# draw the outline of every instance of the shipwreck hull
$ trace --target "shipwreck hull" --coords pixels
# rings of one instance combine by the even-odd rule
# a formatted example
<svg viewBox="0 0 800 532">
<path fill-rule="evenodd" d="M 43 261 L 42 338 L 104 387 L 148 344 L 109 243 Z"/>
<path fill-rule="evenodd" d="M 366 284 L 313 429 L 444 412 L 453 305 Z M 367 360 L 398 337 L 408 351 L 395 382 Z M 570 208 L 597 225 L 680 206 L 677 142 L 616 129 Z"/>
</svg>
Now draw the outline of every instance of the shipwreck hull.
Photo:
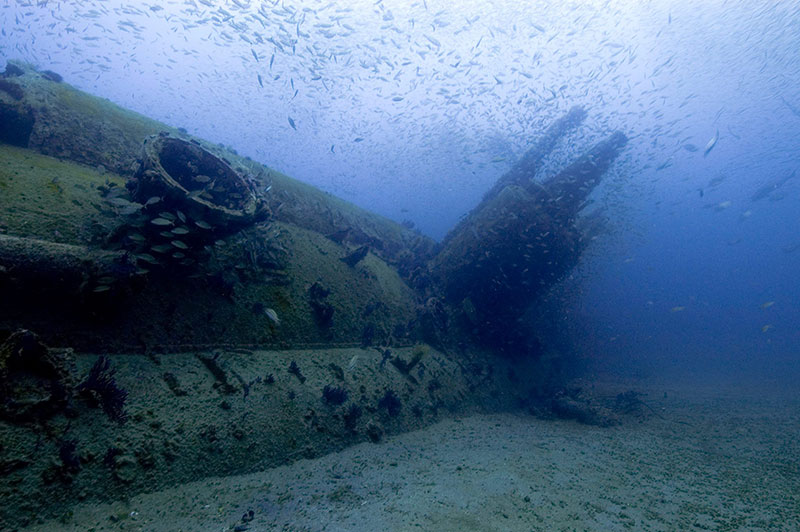
<svg viewBox="0 0 800 532">
<path fill-rule="evenodd" d="M 222 148 L 89 95 L 28 66 L 10 62 L 0 90 L 0 103 L 34 119 L 24 143 L 0 144 L 3 154 L 0 170 L 0 231 L 12 237 L 33 239 L 25 245 L 43 252 L 29 261 L 38 267 L 25 268 L 19 256 L 0 256 L 0 286 L 8 296 L 0 304 L 0 328 L 9 331 L 35 324 L 46 343 L 99 352 L 126 352 L 231 345 L 274 347 L 322 345 L 366 345 L 391 341 L 413 344 L 416 296 L 404 280 L 428 258 L 434 246 L 433 241 L 384 218 L 365 211 Z M 59 253 L 47 244 L 77 246 L 72 252 L 98 258 L 97 250 L 115 254 L 116 262 L 70 262 L 65 284 L 48 272 L 45 264 Z M 204 177 L 221 190 L 204 199 L 197 177 Z M 365 245 L 364 259 L 351 266 L 341 260 Z M 266 313 L 267 308 L 278 314 L 279 326 Z M 224 204 L 225 198 L 239 197 L 235 204 Z M 172 219 L 157 219 L 165 210 Z"/>
<path fill-rule="evenodd" d="M 119 498 L 211 476 L 251 472 L 419 427 L 456 413 L 517 409 L 557 385 L 557 361 L 552 357 L 501 357 L 497 354 L 531 355 L 526 329 L 518 324 L 525 310 L 577 262 L 585 242 L 575 220 L 581 204 L 625 142 L 615 134 L 546 184 L 533 182 L 539 162 L 586 114 L 577 108 L 557 122 L 438 249 L 432 240 L 234 153 L 71 88 L 54 76 L 13 62 L 0 82 L 0 115 L 8 119 L 0 133 L 0 439 L 0 529 L 12 529 L 42 517 L 59 516 L 77 501 Z"/>
<path fill-rule="evenodd" d="M 445 237 L 442 248 L 430 263 L 432 294 L 441 295 L 450 304 L 464 329 L 481 342 L 509 356 L 531 356 L 539 347 L 531 337 L 531 331 L 520 321 L 533 303 L 576 265 L 588 241 L 576 220 L 584 203 L 627 141 L 624 134 L 617 132 L 594 146 L 585 154 L 555 176 L 543 183 L 534 180 L 540 160 L 553 148 L 558 137 L 564 135 L 583 116 L 582 111 L 574 109 L 550 128 L 544 138 L 504 176 L 475 209 Z"/>
<path fill-rule="evenodd" d="M 11 144 L 60 159 L 103 170 L 126 179 L 131 178 L 140 167 L 143 141 L 146 137 L 164 132 L 187 141 L 192 142 L 225 161 L 237 172 L 251 175 L 261 190 L 272 187 L 265 199 L 274 219 L 327 235 L 348 229 L 343 243 L 357 246 L 368 244 L 373 252 L 389 262 L 410 271 L 419 264 L 418 257 L 430 258 L 435 245 L 434 241 L 380 216 L 368 212 L 322 191 L 239 155 L 233 150 L 189 135 L 181 130 L 120 107 L 107 100 L 79 91 L 45 72 L 38 71 L 30 65 L 11 61 L 8 65 L 0 83 L 0 109 L 8 109 L 8 117 L 22 121 L 31 133 Z M 2 129 L 18 137 L 19 127 L 10 124 Z"/>
<path fill-rule="evenodd" d="M 127 391 L 124 423 L 111 418 L 79 392 L 71 395 L 67 408 L 53 406 L 23 420 L 13 420 L 0 413 L 0 476 L 0 528 L 9 531 L 44 518 L 68 518 L 70 508 L 80 501 L 111 501 L 208 477 L 249 473 L 329 453 L 360 442 L 381 442 L 387 435 L 417 429 L 453 415 L 513 409 L 526 399 L 511 367 L 499 365 L 489 357 L 470 356 L 470 371 L 463 371 L 459 362 L 433 349 L 418 347 L 424 351 L 416 367 L 404 374 L 392 360 L 412 361 L 415 349 L 393 349 L 388 361 L 375 349 L 331 349 L 263 351 L 231 350 L 155 354 L 151 356 L 111 355 L 106 357 L 120 389 Z M 72 355 L 74 390 L 97 362 L 99 356 L 79 353 Z M 541 375 L 545 372 L 519 366 L 515 369 Z"/>
</svg>

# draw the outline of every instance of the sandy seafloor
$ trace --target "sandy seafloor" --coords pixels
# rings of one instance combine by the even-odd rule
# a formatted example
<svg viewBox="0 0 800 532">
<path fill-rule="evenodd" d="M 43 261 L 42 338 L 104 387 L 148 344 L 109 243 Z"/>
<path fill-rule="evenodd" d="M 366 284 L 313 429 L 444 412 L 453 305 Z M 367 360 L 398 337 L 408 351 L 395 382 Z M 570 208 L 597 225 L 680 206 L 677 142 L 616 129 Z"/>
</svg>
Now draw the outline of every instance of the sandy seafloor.
<svg viewBox="0 0 800 532">
<path fill-rule="evenodd" d="M 87 504 L 76 507 L 71 517 L 30 527 L 37 531 L 81 530 L 180 531 L 282 530 L 291 531 L 486 531 L 681 530 L 800 531 L 800 391 L 765 384 L 757 387 L 647 384 L 615 382 L 595 385 L 595 393 L 603 395 L 633 388 L 647 393 L 646 400 L 661 416 L 627 417 L 622 425 L 610 428 L 589 427 L 572 421 L 539 419 L 522 413 L 481 415 L 443 421 L 426 429 L 389 438 L 378 444 L 364 443 L 327 456 L 253 474 L 205 480 L 111 504 Z M 254 518 L 245 524 L 240 518 L 251 509 Z"/>
</svg>

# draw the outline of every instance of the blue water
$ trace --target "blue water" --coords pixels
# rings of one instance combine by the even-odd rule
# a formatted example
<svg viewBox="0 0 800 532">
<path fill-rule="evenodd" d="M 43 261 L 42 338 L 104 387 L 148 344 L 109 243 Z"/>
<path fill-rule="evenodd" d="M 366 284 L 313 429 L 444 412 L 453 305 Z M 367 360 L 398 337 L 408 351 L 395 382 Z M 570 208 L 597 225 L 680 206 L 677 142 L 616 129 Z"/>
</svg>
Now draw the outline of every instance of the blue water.
<svg viewBox="0 0 800 532">
<path fill-rule="evenodd" d="M 1 1 L 0 6 L 0 62 L 18 58 L 58 72 L 72 85 L 236 150 L 281 171 L 397 221 L 410 220 L 424 233 L 440 240 L 552 121 L 576 104 L 590 112 L 584 125 L 561 142 L 539 175 L 543 179 L 615 129 L 625 132 L 632 140 L 592 197 L 610 227 L 590 248 L 553 309 L 563 313 L 563 333 L 579 356 L 618 371 L 645 373 L 671 368 L 702 374 L 708 371 L 796 378 L 800 372 L 800 174 L 758 200 L 752 197 L 763 187 L 800 169 L 800 5 L 796 2 L 658 1 L 554 2 L 461 2 L 425 1 L 275 2 L 195 0 L 163 2 L 73 1 Z"/>
</svg>

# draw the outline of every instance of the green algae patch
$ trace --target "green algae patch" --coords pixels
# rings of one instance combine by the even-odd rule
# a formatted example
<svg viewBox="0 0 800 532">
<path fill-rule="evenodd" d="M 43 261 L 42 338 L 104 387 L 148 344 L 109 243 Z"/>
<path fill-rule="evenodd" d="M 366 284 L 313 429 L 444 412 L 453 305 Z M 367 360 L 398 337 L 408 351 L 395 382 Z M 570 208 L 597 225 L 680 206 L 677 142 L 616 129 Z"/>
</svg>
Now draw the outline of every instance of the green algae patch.
<svg viewBox="0 0 800 532">
<path fill-rule="evenodd" d="M 123 136 L 123 141 L 140 144 L 145 137 L 165 129 L 165 125 L 135 112 L 122 108 L 108 100 L 96 97 L 75 89 L 67 84 L 60 83 L 52 86 L 52 93 L 62 101 L 65 107 L 74 108 L 76 112 L 85 115 L 87 119 L 103 123 L 110 129 Z"/>
<path fill-rule="evenodd" d="M 200 143 L 207 149 L 233 161 L 235 167 L 247 170 L 262 186 L 271 190 L 265 197 L 276 220 L 314 231 L 327 236 L 339 234 L 342 243 L 355 246 L 368 245 L 371 253 L 381 258 L 405 275 L 434 253 L 435 241 L 382 216 L 365 210 L 342 199 L 253 161 L 225 151 L 206 143 Z"/>
<path fill-rule="evenodd" d="M 144 138 L 164 130 L 177 134 L 177 130 L 132 111 L 124 109 L 107 100 L 87 94 L 63 82 L 57 82 L 27 65 L 14 63 L 24 73 L 12 79 L 22 88 L 24 96 L 21 103 L 33 110 L 34 118 L 33 128 L 27 147 L 47 154 L 94 166 L 101 165 L 118 174 L 129 175 L 134 171 Z"/>
<path fill-rule="evenodd" d="M 292 247 L 287 266 L 289 283 L 285 285 L 254 287 L 252 294 L 254 302 L 262 301 L 266 307 L 275 309 L 282 321 L 279 328 L 288 342 L 342 344 L 385 342 L 392 338 L 406 342 L 411 332 L 407 326 L 415 317 L 415 295 L 394 270 L 376 256 L 369 254 L 352 268 L 340 260 L 348 254 L 348 248 L 317 233 L 288 224 L 276 223 L 272 224 L 281 231 L 281 241 Z M 263 324 L 268 324 L 267 318 L 261 317 Z"/>
<path fill-rule="evenodd" d="M 0 143 L 0 231 L 10 235 L 43 239 L 61 243 L 86 244 L 111 230 L 116 225 L 115 216 L 109 205 L 105 203 L 97 188 L 112 183 L 117 186 L 124 186 L 124 178 L 66 161 L 43 155 L 33 151 Z"/>
</svg>

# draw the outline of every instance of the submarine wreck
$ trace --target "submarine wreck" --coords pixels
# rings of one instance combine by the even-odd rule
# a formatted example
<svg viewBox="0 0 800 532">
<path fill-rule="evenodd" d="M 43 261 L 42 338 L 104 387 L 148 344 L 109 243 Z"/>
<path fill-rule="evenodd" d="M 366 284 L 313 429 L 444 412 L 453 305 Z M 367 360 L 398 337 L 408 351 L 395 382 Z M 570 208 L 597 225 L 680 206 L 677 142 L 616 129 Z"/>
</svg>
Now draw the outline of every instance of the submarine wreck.
<svg viewBox="0 0 800 532">
<path fill-rule="evenodd" d="M 445 417 L 470 412 L 520 409 L 558 384 L 558 363 L 545 356 L 523 320 L 526 311 L 577 264 L 593 229 L 578 216 L 587 198 L 627 143 L 624 134 L 615 131 L 548 180 L 536 179 L 542 161 L 564 135 L 581 125 L 587 112 L 577 107 L 552 124 L 441 243 L 300 182 L 224 148 L 75 89 L 52 74 L 12 60 L 0 78 L 0 500 L 0 529 L 9 530 L 62 514 L 79 502 L 119 499 L 209 477 L 258 471 L 428 425 Z"/>
</svg>

